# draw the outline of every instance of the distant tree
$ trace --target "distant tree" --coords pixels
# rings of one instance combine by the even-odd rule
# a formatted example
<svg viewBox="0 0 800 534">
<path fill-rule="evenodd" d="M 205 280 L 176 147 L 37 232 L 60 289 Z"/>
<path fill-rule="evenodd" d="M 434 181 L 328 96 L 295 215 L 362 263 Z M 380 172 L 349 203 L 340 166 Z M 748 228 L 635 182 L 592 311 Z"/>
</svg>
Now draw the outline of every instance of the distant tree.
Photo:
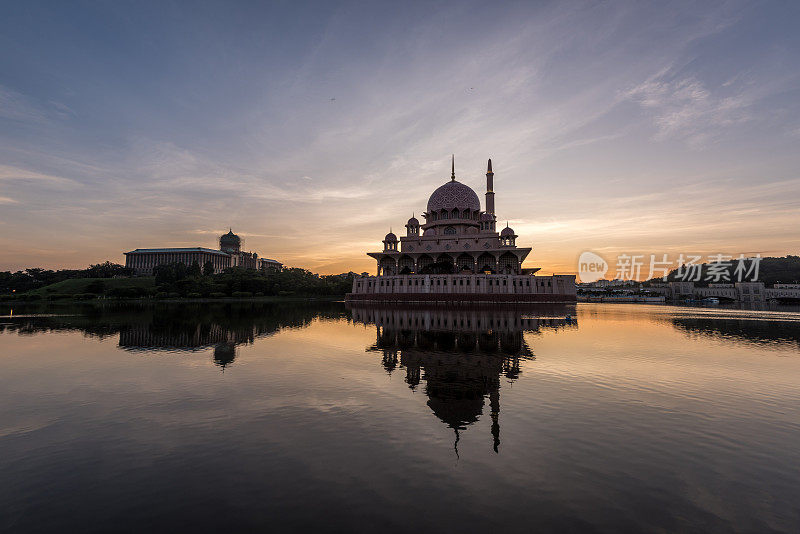
<svg viewBox="0 0 800 534">
<path fill-rule="evenodd" d="M 98 294 L 102 294 L 105 289 L 105 283 L 101 280 L 94 280 L 86 286 L 86 293 Z"/>
<path fill-rule="evenodd" d="M 174 266 L 171 264 L 161 264 L 163 265 L 158 265 L 153 268 L 153 273 L 155 277 L 155 281 L 156 285 L 161 285 L 170 284 L 175 282 L 175 275 Z"/>
<path fill-rule="evenodd" d="M 188 269 L 184 263 L 174 263 L 175 280 L 181 280 L 186 278 Z"/>
<path fill-rule="evenodd" d="M 769 286 L 778 282 L 791 283 L 800 280 L 800 256 L 788 255 L 784 257 L 764 257 L 760 260 L 758 272 L 758 280 Z M 736 271 L 739 258 L 731 258 L 724 269 L 727 273 L 722 281 L 729 282 L 738 282 Z M 706 286 L 709 281 L 709 263 L 698 264 L 699 275 L 695 285 Z M 681 279 L 681 272 L 676 268 L 668 274 L 668 281 L 676 281 Z M 751 266 L 752 259 L 745 259 L 745 267 Z M 652 279 L 647 282 L 661 282 L 662 277 Z"/>
<path fill-rule="evenodd" d="M 132 270 L 121 265 L 107 261 L 103 263 L 91 265 L 86 271 L 85 277 L 96 278 L 111 278 L 115 276 L 129 276 L 132 274 Z"/>
<path fill-rule="evenodd" d="M 187 275 L 191 277 L 200 277 L 202 273 L 201 267 L 200 266 L 196 259 L 188 269 L 187 271 Z"/>
<path fill-rule="evenodd" d="M 208 276 L 210 276 L 214 274 L 215 270 L 214 265 L 212 261 L 206 261 L 203 267 L 203 275 Z"/>
</svg>

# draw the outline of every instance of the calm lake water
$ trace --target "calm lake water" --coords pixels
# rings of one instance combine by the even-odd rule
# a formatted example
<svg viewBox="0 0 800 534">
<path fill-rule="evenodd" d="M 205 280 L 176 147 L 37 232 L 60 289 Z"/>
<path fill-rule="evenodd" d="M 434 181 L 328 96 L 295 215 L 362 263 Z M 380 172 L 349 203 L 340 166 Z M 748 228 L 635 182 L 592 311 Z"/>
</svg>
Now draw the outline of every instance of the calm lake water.
<svg viewBox="0 0 800 534">
<path fill-rule="evenodd" d="M 110 307 L 0 308 L 0 501 L 0 530 L 11 532 L 204 532 L 208 531 L 473 532 L 593 531 L 800 532 L 800 313 L 794 310 L 756 311 L 616 304 L 588 304 L 491 309 L 346 307 L 343 303 L 252 303 Z"/>
</svg>

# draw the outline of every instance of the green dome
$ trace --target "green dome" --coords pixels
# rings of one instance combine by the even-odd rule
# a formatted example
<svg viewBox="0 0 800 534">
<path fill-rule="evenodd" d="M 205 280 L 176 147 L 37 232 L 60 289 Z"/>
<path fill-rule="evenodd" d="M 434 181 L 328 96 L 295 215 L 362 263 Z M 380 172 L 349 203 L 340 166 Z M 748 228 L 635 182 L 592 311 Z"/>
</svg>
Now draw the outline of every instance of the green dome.
<svg viewBox="0 0 800 534">
<path fill-rule="evenodd" d="M 237 235 L 232 232 L 230 228 L 228 233 L 221 236 L 220 239 L 220 245 L 241 245 L 241 238 Z"/>
</svg>

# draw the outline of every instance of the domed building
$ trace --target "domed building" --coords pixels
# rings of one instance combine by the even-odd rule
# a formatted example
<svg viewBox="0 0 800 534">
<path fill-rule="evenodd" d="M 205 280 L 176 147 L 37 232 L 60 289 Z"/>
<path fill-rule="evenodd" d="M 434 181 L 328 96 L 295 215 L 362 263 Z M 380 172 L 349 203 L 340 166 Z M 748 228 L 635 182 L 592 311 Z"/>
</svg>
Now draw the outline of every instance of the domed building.
<svg viewBox="0 0 800 534">
<path fill-rule="evenodd" d="M 423 224 L 413 215 L 405 225 L 406 234 L 398 239 L 392 231 L 383 239 L 383 251 L 367 253 L 377 262 L 377 277 L 358 277 L 354 282 L 350 300 L 431 300 L 431 293 L 450 295 L 443 300 L 480 300 L 481 296 L 488 294 L 499 295 L 489 300 L 516 300 L 520 294 L 539 295 L 519 298 L 524 301 L 539 300 L 575 300 L 574 275 L 557 275 L 553 277 L 534 277 L 538 268 L 522 269 L 522 263 L 533 249 L 516 245 L 517 234 L 508 225 L 501 232 L 497 233 L 492 163 L 489 159 L 486 177 L 485 209 L 481 209 L 480 198 L 472 188 L 456 179 L 453 158 L 450 179 L 433 191 L 422 214 Z M 431 278 L 432 274 L 445 276 Z M 383 296 L 369 297 L 376 294 Z"/>
<path fill-rule="evenodd" d="M 180 248 L 154 248 L 138 249 L 123 253 L 126 257 L 126 267 L 130 268 L 137 275 L 152 275 L 155 267 L 159 265 L 182 263 L 189 267 L 196 263 L 202 268 L 211 267 L 214 273 L 218 273 L 228 268 L 237 267 L 260 270 L 282 270 L 282 264 L 274 259 L 260 258 L 256 252 L 245 252 L 241 250 L 243 242 L 241 238 L 229 228 L 229 232 L 219 237 L 219 249 L 211 249 L 202 247 Z"/>
<path fill-rule="evenodd" d="M 237 235 L 232 232 L 232 228 L 229 228 L 229 232 L 219 237 L 219 247 L 221 251 L 231 254 L 238 254 L 241 249 L 241 238 Z"/>
</svg>

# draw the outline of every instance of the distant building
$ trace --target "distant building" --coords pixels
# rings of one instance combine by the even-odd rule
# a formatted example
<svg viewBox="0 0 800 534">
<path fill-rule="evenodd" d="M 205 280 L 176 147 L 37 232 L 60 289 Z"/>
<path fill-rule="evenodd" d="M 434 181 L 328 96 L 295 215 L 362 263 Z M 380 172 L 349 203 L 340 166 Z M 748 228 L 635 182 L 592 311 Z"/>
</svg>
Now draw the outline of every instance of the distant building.
<svg viewBox="0 0 800 534">
<path fill-rule="evenodd" d="M 154 267 L 165 264 L 182 263 L 188 267 L 196 262 L 202 268 L 209 262 L 213 263 L 215 273 L 221 273 L 224 269 L 237 266 L 259 270 L 282 270 L 282 264 L 276 260 L 261 258 L 255 252 L 241 252 L 241 238 L 230 230 L 219 238 L 219 250 L 200 247 L 186 248 L 157 248 L 137 249 L 124 253 L 126 257 L 126 267 L 131 268 L 136 275 L 152 275 Z"/>
<path fill-rule="evenodd" d="M 663 294 L 669 300 L 673 301 L 702 299 L 711 297 L 733 301 L 748 303 L 760 303 L 772 300 L 785 300 L 793 302 L 800 301 L 800 284 L 776 284 L 772 287 L 767 287 L 761 282 L 712 283 L 705 287 L 696 287 L 694 282 L 674 281 L 664 285 L 652 285 L 648 288 L 650 292 Z"/>
<path fill-rule="evenodd" d="M 601 279 L 594 282 L 584 283 L 578 284 L 582 288 L 586 288 L 601 289 L 614 287 L 634 286 L 637 282 L 633 280 L 613 279 L 614 280 Z"/>
</svg>

